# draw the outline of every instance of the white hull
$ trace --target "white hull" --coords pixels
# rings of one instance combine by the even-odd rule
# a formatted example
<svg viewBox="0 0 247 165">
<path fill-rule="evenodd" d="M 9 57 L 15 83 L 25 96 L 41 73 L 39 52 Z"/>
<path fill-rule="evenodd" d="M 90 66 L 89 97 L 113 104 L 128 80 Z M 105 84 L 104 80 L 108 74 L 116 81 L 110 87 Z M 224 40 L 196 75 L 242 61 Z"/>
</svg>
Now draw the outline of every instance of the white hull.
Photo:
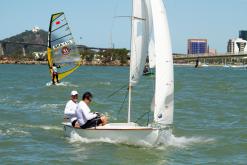
<svg viewBox="0 0 247 165">
<path fill-rule="evenodd" d="M 89 139 L 93 140 L 100 139 L 105 140 L 109 140 L 120 143 L 136 145 L 149 145 L 153 146 L 158 143 L 160 134 L 160 130 L 155 128 L 138 126 L 137 124 L 133 123 L 113 123 L 107 124 L 104 126 L 100 126 L 92 128 L 87 129 L 83 129 L 77 128 L 72 127 L 70 123 L 62 123 L 64 127 L 65 136 L 70 137 L 75 133 L 79 135 L 80 137 Z"/>
<path fill-rule="evenodd" d="M 246 68 L 247 66 L 247 65 L 230 65 L 231 68 Z"/>
<path fill-rule="evenodd" d="M 208 67 L 210 65 L 206 64 L 203 64 L 200 66 L 204 67 Z"/>
</svg>

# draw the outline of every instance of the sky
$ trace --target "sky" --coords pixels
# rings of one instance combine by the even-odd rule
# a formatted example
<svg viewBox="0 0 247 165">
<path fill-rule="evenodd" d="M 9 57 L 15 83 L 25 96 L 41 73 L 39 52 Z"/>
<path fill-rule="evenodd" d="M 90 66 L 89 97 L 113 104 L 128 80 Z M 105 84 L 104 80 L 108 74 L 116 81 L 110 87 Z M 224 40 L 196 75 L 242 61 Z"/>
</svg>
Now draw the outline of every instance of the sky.
<svg viewBox="0 0 247 165">
<path fill-rule="evenodd" d="M 48 30 L 50 18 L 51 14 L 64 11 L 74 37 L 77 43 L 93 47 L 98 47 L 107 48 L 113 45 L 117 48 L 125 48 L 129 49 L 130 45 L 130 19 L 127 17 L 116 17 L 119 16 L 131 16 L 131 0 L 1 0 L 0 11 L 0 40 L 7 38 L 25 31 L 26 30 L 31 30 L 35 25 L 44 30 Z M 172 48 L 174 53 L 187 53 L 187 39 L 192 38 L 203 38 L 208 39 L 209 48 L 215 48 L 219 52 L 226 52 L 228 39 L 238 37 L 239 30 L 247 30 L 247 23 L 246 19 L 247 13 L 246 9 L 247 5 L 247 0 L 163 0 L 166 7 L 172 43 Z"/>
</svg>

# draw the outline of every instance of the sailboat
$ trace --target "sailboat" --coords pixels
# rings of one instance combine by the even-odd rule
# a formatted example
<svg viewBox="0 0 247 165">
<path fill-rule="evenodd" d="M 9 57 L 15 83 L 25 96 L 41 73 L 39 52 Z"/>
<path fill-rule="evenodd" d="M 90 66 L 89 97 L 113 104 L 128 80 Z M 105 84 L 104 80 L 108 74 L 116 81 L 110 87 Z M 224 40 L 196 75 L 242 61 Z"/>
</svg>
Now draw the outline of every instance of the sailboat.
<svg viewBox="0 0 247 165">
<path fill-rule="evenodd" d="M 80 62 L 81 60 L 80 55 L 78 51 L 73 37 L 64 13 L 60 12 L 61 13 L 56 13 L 51 15 L 50 23 L 49 27 L 48 36 L 48 47 L 47 49 L 48 65 L 51 77 L 52 75 L 52 69 L 51 69 L 54 63 L 61 68 L 58 69 L 58 79 L 61 80 L 73 72 L 80 66 Z"/>
<path fill-rule="evenodd" d="M 64 127 L 65 136 L 69 136 L 76 134 L 84 138 L 93 139 L 109 139 L 117 142 L 138 145 L 155 145 L 159 143 L 159 140 L 163 131 L 171 131 L 170 127 L 173 122 L 174 87 L 173 62 L 169 29 L 164 5 L 162 0 L 132 0 L 132 13 L 131 20 L 132 24 L 131 37 L 131 56 L 129 82 L 129 94 L 128 115 L 126 123 L 110 123 L 105 125 L 87 129 L 73 128 L 69 122 L 62 123 Z M 134 86 L 138 85 L 139 79 L 142 77 L 143 71 L 147 56 L 149 56 L 149 64 L 151 68 L 155 68 L 155 88 L 153 100 L 151 104 L 151 109 L 154 115 L 152 123 L 147 126 L 141 126 L 131 121 L 131 111 L 135 111 L 131 107 L 131 94 Z"/>
</svg>

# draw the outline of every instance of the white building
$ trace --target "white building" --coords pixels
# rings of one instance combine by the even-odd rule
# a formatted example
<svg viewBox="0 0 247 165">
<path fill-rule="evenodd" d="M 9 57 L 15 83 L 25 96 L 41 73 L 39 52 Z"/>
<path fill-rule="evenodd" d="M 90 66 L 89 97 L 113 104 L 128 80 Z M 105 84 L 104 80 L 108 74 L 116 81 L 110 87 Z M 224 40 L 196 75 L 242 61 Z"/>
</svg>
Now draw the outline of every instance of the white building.
<svg viewBox="0 0 247 165">
<path fill-rule="evenodd" d="M 35 33 L 39 32 L 40 30 L 41 29 L 37 26 L 35 26 L 34 28 L 33 26 L 32 32 Z"/>
<path fill-rule="evenodd" d="M 32 55 L 34 56 L 35 60 L 46 60 L 47 51 L 43 51 L 45 52 L 33 52 Z"/>
<path fill-rule="evenodd" d="M 247 41 L 240 38 L 236 38 L 234 39 L 230 39 L 228 42 L 227 51 L 228 53 L 232 53 L 236 54 L 238 53 L 247 52 Z"/>
</svg>

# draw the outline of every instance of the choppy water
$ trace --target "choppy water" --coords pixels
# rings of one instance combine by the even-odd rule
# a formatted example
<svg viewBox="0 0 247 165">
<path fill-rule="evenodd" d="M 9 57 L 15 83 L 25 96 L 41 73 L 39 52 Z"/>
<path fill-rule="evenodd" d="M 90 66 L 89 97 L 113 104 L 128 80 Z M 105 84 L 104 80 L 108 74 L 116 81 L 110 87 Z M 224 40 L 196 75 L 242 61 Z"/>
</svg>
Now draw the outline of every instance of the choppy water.
<svg viewBox="0 0 247 165">
<path fill-rule="evenodd" d="M 205 68 L 195 69 L 191 67 L 175 67 L 175 109 L 173 134 L 167 139 L 164 144 L 156 148 L 134 146 L 119 144 L 109 141 L 93 141 L 79 137 L 65 138 L 60 124 L 63 119 L 64 106 L 69 98 L 70 90 L 77 89 L 81 94 L 86 91 L 91 91 L 94 95 L 93 110 L 101 112 L 107 112 L 111 121 L 126 121 L 127 99 L 121 108 L 126 92 L 125 88 L 110 98 L 107 96 L 127 83 L 128 79 L 128 67 L 102 67 L 82 66 L 74 73 L 64 80 L 60 86 L 46 86 L 49 79 L 47 66 L 37 65 L 0 65 L 0 164 L 84 164 L 99 165 L 103 164 L 112 165 L 118 164 L 123 165 L 131 164 L 142 165 L 185 164 L 247 164 L 247 94 L 247 70 L 243 69 L 219 68 Z M 133 106 L 132 121 L 136 120 L 144 113 L 149 110 L 153 88 L 153 77 L 144 77 L 141 83 L 133 93 Z M 146 124 L 147 115 L 143 119 L 137 121 L 141 124 Z"/>
</svg>

